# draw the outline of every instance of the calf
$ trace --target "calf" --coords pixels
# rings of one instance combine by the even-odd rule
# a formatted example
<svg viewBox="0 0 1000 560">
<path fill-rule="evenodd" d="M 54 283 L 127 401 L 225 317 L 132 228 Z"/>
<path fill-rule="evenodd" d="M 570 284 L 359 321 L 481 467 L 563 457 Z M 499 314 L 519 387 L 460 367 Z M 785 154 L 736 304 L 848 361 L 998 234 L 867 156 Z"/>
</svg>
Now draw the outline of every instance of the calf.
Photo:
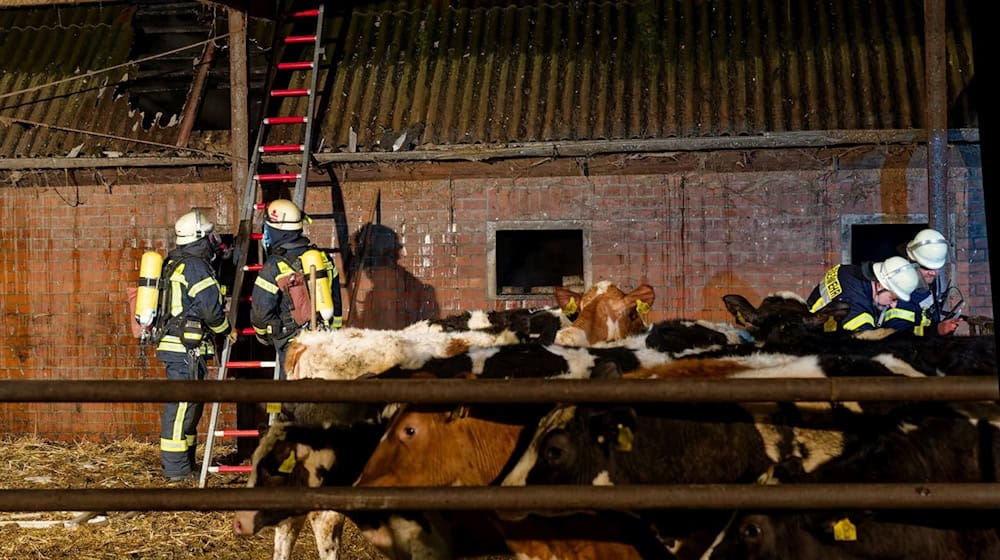
<svg viewBox="0 0 1000 560">
<path fill-rule="evenodd" d="M 615 340 L 645 332 L 649 324 L 649 313 L 655 297 L 653 289 L 645 284 L 626 294 L 621 289 L 609 282 L 602 281 L 592 287 L 583 295 L 564 288 L 556 288 L 557 301 L 565 313 L 577 313 L 577 317 L 569 327 L 562 328 L 556 335 L 555 340 L 556 344 L 571 346 L 588 346 L 597 342 Z"/>
</svg>

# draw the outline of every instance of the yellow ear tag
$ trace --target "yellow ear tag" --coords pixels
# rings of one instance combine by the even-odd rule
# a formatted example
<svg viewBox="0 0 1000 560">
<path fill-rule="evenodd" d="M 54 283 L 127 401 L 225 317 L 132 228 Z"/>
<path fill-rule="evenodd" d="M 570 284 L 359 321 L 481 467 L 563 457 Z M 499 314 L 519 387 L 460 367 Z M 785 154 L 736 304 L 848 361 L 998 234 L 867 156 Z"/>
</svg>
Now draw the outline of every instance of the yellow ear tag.
<svg viewBox="0 0 1000 560">
<path fill-rule="evenodd" d="M 448 421 L 464 418 L 468 416 L 470 411 L 468 405 L 459 405 L 450 412 L 448 416 Z"/>
<path fill-rule="evenodd" d="M 838 330 L 837 320 L 831 315 L 823 325 L 824 332 L 834 332 Z"/>
<path fill-rule="evenodd" d="M 277 414 L 281 413 L 281 403 L 275 402 L 267 402 L 266 405 L 266 412 L 269 414 Z"/>
<path fill-rule="evenodd" d="M 737 311 L 736 318 L 737 324 L 742 325 L 746 325 L 746 321 L 742 313 L 743 312 Z"/>
<path fill-rule="evenodd" d="M 642 315 L 648 314 L 650 312 L 651 306 L 645 302 L 641 300 L 637 300 L 636 305 L 636 309 L 639 314 Z"/>
<path fill-rule="evenodd" d="M 634 434 L 630 428 L 619 423 L 617 424 L 618 434 L 615 449 L 618 451 L 631 452 L 634 438 Z"/>
<path fill-rule="evenodd" d="M 286 459 L 281 464 L 278 469 L 279 472 L 288 474 L 292 472 L 296 464 L 296 460 L 294 451 L 292 451 Z"/>
<path fill-rule="evenodd" d="M 856 541 L 857 537 L 856 526 L 847 518 L 843 518 L 835 523 L 833 526 L 834 534 L 834 539 L 837 541 Z"/>
<path fill-rule="evenodd" d="M 575 298 L 570 298 L 569 302 L 563 307 L 562 311 L 564 315 L 571 315 L 577 312 L 577 303 Z"/>
</svg>

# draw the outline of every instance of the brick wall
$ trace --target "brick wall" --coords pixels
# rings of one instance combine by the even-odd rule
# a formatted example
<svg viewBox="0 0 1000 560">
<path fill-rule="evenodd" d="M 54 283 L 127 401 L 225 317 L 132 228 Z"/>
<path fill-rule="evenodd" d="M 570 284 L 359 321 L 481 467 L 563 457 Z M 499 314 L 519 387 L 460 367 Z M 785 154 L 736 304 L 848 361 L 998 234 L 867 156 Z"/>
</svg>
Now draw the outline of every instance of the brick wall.
<svg viewBox="0 0 1000 560">
<path fill-rule="evenodd" d="M 729 320 L 720 297 L 739 292 L 755 302 L 773 291 L 790 290 L 805 297 L 827 268 L 841 261 L 843 215 L 876 215 L 888 223 L 927 212 L 926 169 L 923 150 L 870 147 L 837 150 L 699 154 L 632 161 L 621 157 L 594 160 L 588 177 L 559 163 L 429 164 L 426 174 L 416 165 L 338 170 L 337 183 L 344 199 L 348 230 L 353 234 L 368 220 L 376 192 L 381 191 L 381 223 L 396 233 L 402 246 L 397 259 L 361 277 L 351 313 L 353 326 L 397 328 L 419 318 L 462 310 L 548 305 L 551 299 L 539 296 L 491 301 L 487 297 L 487 228 L 492 222 L 574 220 L 591 229 L 590 261 L 594 280 L 612 280 L 628 290 L 645 281 L 656 289 L 655 319 L 678 317 Z M 172 221 L 193 206 L 215 207 L 218 231 L 233 232 L 237 200 L 229 183 L 220 176 L 168 181 L 162 177 L 119 172 L 112 182 L 51 187 L 53 178 L 21 180 L 16 187 L 0 180 L 0 254 L 4 255 L 0 283 L 0 379 L 162 378 L 162 369 L 151 353 L 140 353 L 130 334 L 126 289 L 136 283 L 140 255 L 149 248 L 165 252 L 172 243 Z M 992 314 L 980 163 L 975 145 L 950 150 L 948 203 L 955 231 L 945 233 L 957 247 L 954 279 L 966 296 L 968 314 Z M 95 404 L 0 404 L 0 428 L 9 433 L 33 433 L 52 438 L 115 438 L 129 435 L 156 441 L 159 404 Z M 328 214 L 336 189 L 321 180 L 309 190 L 307 212 Z M 331 221 L 320 220 L 309 226 L 308 235 L 320 246 L 339 246 Z"/>
</svg>

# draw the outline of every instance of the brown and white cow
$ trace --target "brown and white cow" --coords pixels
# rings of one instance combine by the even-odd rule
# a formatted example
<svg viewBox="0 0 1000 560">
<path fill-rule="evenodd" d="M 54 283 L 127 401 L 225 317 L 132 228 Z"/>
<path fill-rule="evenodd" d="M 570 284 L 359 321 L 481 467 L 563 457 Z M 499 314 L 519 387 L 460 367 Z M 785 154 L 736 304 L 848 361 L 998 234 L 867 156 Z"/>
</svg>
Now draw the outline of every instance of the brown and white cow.
<svg viewBox="0 0 1000 560">
<path fill-rule="evenodd" d="M 602 281 L 593 286 L 583 295 L 564 288 L 556 288 L 556 296 L 560 306 L 566 314 L 576 312 L 577 316 L 571 326 L 561 329 L 556 335 L 555 344 L 570 346 L 588 346 L 598 342 L 615 340 L 646 332 L 649 325 L 650 310 L 655 298 L 654 290 L 648 285 L 644 284 L 627 294 L 610 282 Z"/>
</svg>

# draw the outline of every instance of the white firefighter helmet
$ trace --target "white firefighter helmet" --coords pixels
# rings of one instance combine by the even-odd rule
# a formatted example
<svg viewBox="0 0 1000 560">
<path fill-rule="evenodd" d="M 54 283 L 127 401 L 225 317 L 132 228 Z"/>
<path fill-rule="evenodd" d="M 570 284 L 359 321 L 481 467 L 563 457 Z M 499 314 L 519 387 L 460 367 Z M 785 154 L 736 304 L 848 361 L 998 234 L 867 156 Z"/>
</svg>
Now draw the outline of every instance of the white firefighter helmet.
<svg viewBox="0 0 1000 560">
<path fill-rule="evenodd" d="M 266 210 L 265 223 L 272 228 L 280 230 L 291 231 L 302 230 L 303 226 L 303 216 L 301 210 L 292 201 L 285 199 L 278 199 L 269 203 Z"/>
<path fill-rule="evenodd" d="M 175 227 L 176 241 L 177 245 L 186 245 L 206 236 L 214 230 L 214 223 L 198 209 L 194 209 L 180 217 L 175 223 Z"/>
<path fill-rule="evenodd" d="M 928 228 L 920 231 L 906 246 L 906 251 L 909 258 L 925 269 L 934 270 L 940 269 L 945 263 L 948 252 L 948 243 L 942 234 L 936 230 Z"/>
<path fill-rule="evenodd" d="M 896 295 L 901 301 L 909 301 L 910 293 L 920 285 L 921 278 L 917 270 L 917 265 L 902 257 L 894 256 L 880 262 L 873 263 L 873 271 L 880 284 Z"/>
</svg>

